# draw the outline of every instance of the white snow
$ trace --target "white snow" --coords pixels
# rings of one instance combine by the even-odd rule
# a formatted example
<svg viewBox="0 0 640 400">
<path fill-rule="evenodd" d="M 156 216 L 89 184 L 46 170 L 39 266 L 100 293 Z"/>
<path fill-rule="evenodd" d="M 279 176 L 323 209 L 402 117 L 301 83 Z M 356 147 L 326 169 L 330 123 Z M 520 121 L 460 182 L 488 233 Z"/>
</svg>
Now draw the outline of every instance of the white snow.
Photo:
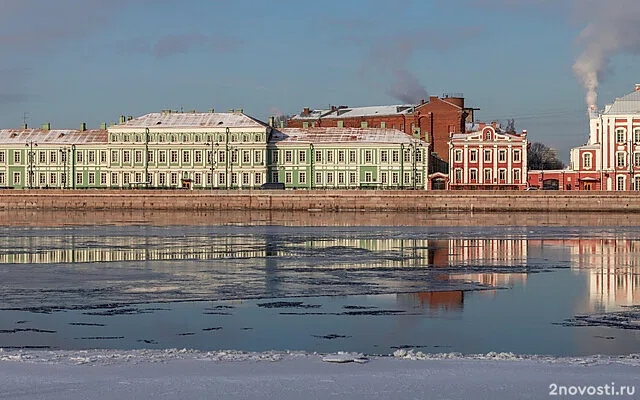
<svg viewBox="0 0 640 400">
<path fill-rule="evenodd" d="M 105 350 L 79 351 L 0 351 L 0 398 L 41 399 L 155 399 L 284 399 L 445 399 L 529 399 L 548 398 L 551 384 L 568 386 L 591 385 L 636 386 L 636 396 L 640 390 L 640 354 L 616 357 L 598 356 L 567 358 L 516 355 L 509 353 L 489 353 L 484 355 L 464 356 L 455 353 L 429 354 L 402 350 L 389 357 L 368 357 L 368 363 L 325 363 L 323 359 L 355 360 L 363 356 L 354 352 L 325 355 L 290 352 L 251 353 L 234 351 L 200 352 L 188 350 L 135 350 L 127 351 Z"/>
</svg>

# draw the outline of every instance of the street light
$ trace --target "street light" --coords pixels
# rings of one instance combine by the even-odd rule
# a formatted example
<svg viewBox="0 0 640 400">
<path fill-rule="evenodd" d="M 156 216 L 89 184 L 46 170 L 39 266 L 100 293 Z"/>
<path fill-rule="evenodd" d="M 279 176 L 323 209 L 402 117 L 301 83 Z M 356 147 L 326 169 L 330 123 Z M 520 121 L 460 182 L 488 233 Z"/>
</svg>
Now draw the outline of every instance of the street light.
<svg viewBox="0 0 640 400">
<path fill-rule="evenodd" d="M 39 144 L 35 143 L 32 139 L 25 144 L 28 148 L 29 146 L 28 157 L 29 168 L 28 175 L 28 184 L 30 189 L 34 188 L 33 187 L 34 164 L 34 162 L 35 164 L 33 146 L 37 147 L 38 145 Z"/>
<path fill-rule="evenodd" d="M 214 189 L 214 170 L 217 163 L 217 151 L 215 150 L 219 145 L 219 143 L 214 143 L 213 139 L 213 135 L 211 143 L 207 143 L 206 142 L 207 147 L 210 144 L 211 146 L 211 151 L 209 159 L 209 161 L 211 165 L 211 176 L 210 180 L 211 188 L 212 192 Z M 215 160 L 214 158 L 214 154 L 216 154 Z"/>
</svg>

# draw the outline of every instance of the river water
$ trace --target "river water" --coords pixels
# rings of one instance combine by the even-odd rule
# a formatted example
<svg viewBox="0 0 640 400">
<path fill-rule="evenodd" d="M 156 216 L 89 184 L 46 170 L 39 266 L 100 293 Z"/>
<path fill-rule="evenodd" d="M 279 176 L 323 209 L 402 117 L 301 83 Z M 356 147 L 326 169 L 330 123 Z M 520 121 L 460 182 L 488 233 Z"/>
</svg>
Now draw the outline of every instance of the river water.
<svg viewBox="0 0 640 400">
<path fill-rule="evenodd" d="M 56 213 L 32 213 L 0 218 L 0 348 L 86 349 L 187 348 L 206 350 L 302 350 L 312 352 L 354 351 L 370 354 L 388 354 L 401 347 L 434 353 L 486 353 L 492 351 L 552 355 L 627 354 L 640 352 L 640 221 L 627 215 L 584 217 L 537 215 L 520 216 L 492 214 L 487 220 L 471 214 L 413 216 L 390 214 L 293 214 L 248 216 L 239 214 L 206 215 L 136 214 L 80 216 Z"/>
</svg>

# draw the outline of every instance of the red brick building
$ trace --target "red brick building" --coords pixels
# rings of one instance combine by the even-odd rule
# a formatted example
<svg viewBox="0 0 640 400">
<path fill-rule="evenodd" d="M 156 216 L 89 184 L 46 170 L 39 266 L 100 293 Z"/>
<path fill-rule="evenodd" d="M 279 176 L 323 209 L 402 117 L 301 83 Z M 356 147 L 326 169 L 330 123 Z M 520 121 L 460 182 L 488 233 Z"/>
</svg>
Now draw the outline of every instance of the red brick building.
<svg viewBox="0 0 640 400">
<path fill-rule="evenodd" d="M 388 128 L 401 130 L 407 134 L 425 141 L 431 143 L 438 157 L 448 162 L 448 141 L 451 133 L 465 133 L 466 122 L 473 122 L 473 108 L 465 108 L 464 97 L 460 94 L 445 95 L 441 98 L 433 96 L 417 105 L 408 104 L 398 105 L 363 107 L 333 106 L 328 109 L 312 109 L 305 107 L 301 113 L 290 118 L 287 122 L 287 127 L 307 128 L 314 127 L 378 128 Z"/>
<path fill-rule="evenodd" d="M 508 133 L 501 131 L 498 125 L 494 122 L 490 126 L 483 123 L 478 124 L 477 131 L 460 134 L 452 134 L 449 143 L 449 189 L 503 189 L 522 190 L 527 187 L 527 154 L 528 144 L 526 131 L 519 133 Z"/>
</svg>

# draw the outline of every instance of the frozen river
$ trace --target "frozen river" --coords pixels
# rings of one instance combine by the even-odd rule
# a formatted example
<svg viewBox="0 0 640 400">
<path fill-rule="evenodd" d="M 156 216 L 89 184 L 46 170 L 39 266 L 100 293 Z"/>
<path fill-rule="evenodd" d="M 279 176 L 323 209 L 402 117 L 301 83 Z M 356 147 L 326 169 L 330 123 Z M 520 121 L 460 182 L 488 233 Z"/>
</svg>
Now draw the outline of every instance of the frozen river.
<svg viewBox="0 0 640 400">
<path fill-rule="evenodd" d="M 291 226 L 275 223 L 162 224 L 145 222 L 144 218 L 125 224 L 46 226 L 7 226 L 0 228 L 0 348 L 11 349 L 152 349 L 185 348 L 204 350 L 234 349 L 247 351 L 294 350 L 325 353 L 343 350 L 372 354 L 389 354 L 399 349 L 413 349 L 427 353 L 486 353 L 491 351 L 564 356 L 599 354 L 627 354 L 640 352 L 640 229 L 636 226 L 535 226 L 465 226 L 457 215 L 454 226 L 446 226 L 446 216 L 438 219 L 438 226 L 372 226 L 365 213 L 362 225 L 355 220 L 339 226 Z"/>
</svg>

